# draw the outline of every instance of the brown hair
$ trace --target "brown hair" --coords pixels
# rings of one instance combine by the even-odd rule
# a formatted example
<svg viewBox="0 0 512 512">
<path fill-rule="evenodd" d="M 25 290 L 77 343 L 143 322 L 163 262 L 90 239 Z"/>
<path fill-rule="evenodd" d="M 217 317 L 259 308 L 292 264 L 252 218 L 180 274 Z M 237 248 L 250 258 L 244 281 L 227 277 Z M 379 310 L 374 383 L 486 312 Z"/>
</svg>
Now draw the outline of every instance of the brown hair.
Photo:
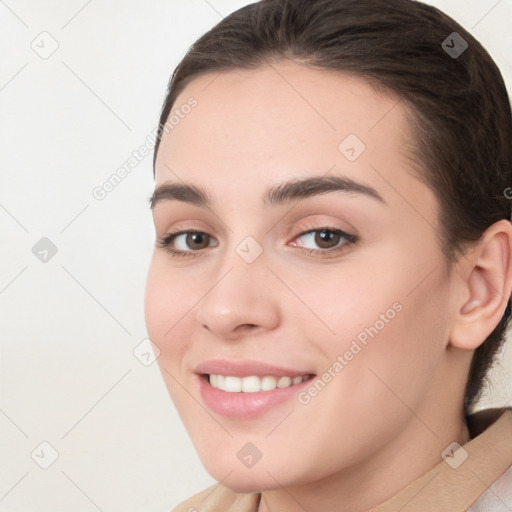
<svg viewBox="0 0 512 512">
<path fill-rule="evenodd" d="M 153 168 L 164 127 L 176 99 L 190 81 L 202 74 L 238 69 L 255 69 L 277 59 L 294 59 L 305 65 L 353 73 L 405 100 L 413 115 L 412 123 L 419 176 L 435 193 L 440 205 L 440 240 L 447 263 L 453 262 L 456 255 L 481 238 L 484 231 L 495 222 L 510 217 L 510 204 L 504 192 L 512 182 L 512 115 L 506 88 L 499 69 L 482 45 L 460 25 L 436 8 L 411 0 L 264 0 L 246 6 L 227 16 L 193 44 L 172 75 L 161 114 L 153 162 Z M 509 309 L 482 345 L 475 350 L 466 386 L 465 405 L 467 413 L 480 397 L 485 378 L 504 339 L 510 314 Z M 459 51 L 460 55 L 450 53 L 450 49 Z"/>
</svg>

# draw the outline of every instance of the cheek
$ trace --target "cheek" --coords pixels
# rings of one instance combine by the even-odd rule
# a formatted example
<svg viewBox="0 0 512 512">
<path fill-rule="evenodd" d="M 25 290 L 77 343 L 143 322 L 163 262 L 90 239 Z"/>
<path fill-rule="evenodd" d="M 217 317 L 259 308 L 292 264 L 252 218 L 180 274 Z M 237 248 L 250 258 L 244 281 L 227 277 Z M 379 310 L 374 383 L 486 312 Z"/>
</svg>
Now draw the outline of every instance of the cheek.
<svg viewBox="0 0 512 512">
<path fill-rule="evenodd" d="M 187 347 L 186 342 L 187 338 L 184 331 L 190 322 L 192 310 L 200 294 L 195 290 L 193 281 L 184 283 L 179 271 L 170 272 L 154 257 L 149 269 L 146 284 L 144 305 L 146 326 L 150 339 L 156 344 L 160 351 L 158 362 L 160 366 L 166 368 L 174 374 L 182 360 Z"/>
<path fill-rule="evenodd" d="M 432 306 L 434 297 L 439 294 L 442 285 L 434 280 L 430 287 L 426 286 L 409 295 L 408 279 L 389 287 L 386 293 L 375 293 L 352 308 L 347 305 L 351 302 L 342 298 L 337 323 L 332 323 L 338 335 L 317 339 L 325 354 L 325 364 L 317 378 L 321 382 L 308 388 L 301 398 L 296 420 L 302 415 L 312 432 L 318 432 L 331 441 L 314 443 L 312 460 L 322 459 L 333 472 L 343 458 L 346 462 L 370 455 L 376 444 L 386 445 L 411 419 L 411 410 L 421 410 L 422 403 L 428 396 L 437 364 L 443 353 L 444 320 L 441 313 L 441 306 Z M 356 447 L 350 443 L 356 438 Z M 282 439 L 282 447 L 288 441 Z M 340 447 L 333 451 L 332 445 Z M 344 316 L 345 310 L 351 313 Z"/>
<path fill-rule="evenodd" d="M 186 313 L 192 306 L 188 297 L 193 295 L 193 289 L 181 282 L 179 271 L 170 272 L 160 260 L 159 255 L 154 255 L 148 271 L 146 283 L 144 307 L 147 330 L 154 342 L 158 340 L 162 341 L 171 337 L 181 318 L 185 317 Z"/>
<path fill-rule="evenodd" d="M 149 268 L 146 284 L 144 308 L 147 332 L 153 343 L 159 348 L 160 352 L 157 362 L 163 379 L 170 396 L 183 422 L 187 427 L 190 414 L 191 401 L 189 393 L 195 383 L 186 381 L 181 368 L 189 346 L 186 329 L 190 321 L 191 310 L 199 295 L 195 293 L 191 286 L 187 286 L 180 280 L 179 272 L 171 272 L 154 257 Z M 185 386 L 189 392 L 183 391 Z"/>
<path fill-rule="evenodd" d="M 443 354 L 448 322 L 445 304 L 446 283 L 442 275 L 441 259 L 438 254 L 401 247 L 399 251 L 391 248 L 379 252 L 380 258 L 373 261 L 363 258 L 350 265 L 350 272 L 334 272 L 307 289 L 305 282 L 298 290 L 304 300 L 322 321 L 301 320 L 305 339 L 314 340 L 316 350 L 322 354 L 325 366 L 324 371 L 336 376 L 332 391 L 334 396 L 354 410 L 364 411 L 363 403 L 372 415 L 372 407 L 382 407 L 392 398 L 400 408 L 400 400 L 392 397 L 394 391 L 413 405 L 427 392 L 430 378 Z"/>
<path fill-rule="evenodd" d="M 406 279 L 398 269 L 394 269 L 386 260 L 359 256 L 344 261 L 342 265 L 312 268 L 309 272 L 303 271 L 300 277 L 293 280 L 295 294 L 301 301 L 295 301 L 293 307 L 297 310 L 295 315 L 288 316 L 301 324 L 307 334 L 304 339 L 314 340 L 324 353 L 328 354 L 333 350 L 344 350 L 346 343 L 359 334 L 364 338 L 364 330 L 376 324 L 379 331 L 395 317 L 403 299 Z"/>
<path fill-rule="evenodd" d="M 429 283 L 425 283 L 411 294 L 407 279 L 405 285 L 391 288 L 376 299 L 366 301 L 365 314 L 361 312 L 339 340 L 329 359 L 334 362 L 341 354 L 343 368 L 332 391 L 332 398 L 340 401 L 350 410 L 365 419 L 372 436 L 377 434 L 380 429 L 385 430 L 385 426 L 375 421 L 375 417 L 386 418 L 390 425 L 399 418 L 406 419 L 409 409 L 420 410 L 422 401 L 428 396 L 436 370 L 444 352 L 447 321 L 442 302 L 442 284 L 437 276 Z"/>
</svg>

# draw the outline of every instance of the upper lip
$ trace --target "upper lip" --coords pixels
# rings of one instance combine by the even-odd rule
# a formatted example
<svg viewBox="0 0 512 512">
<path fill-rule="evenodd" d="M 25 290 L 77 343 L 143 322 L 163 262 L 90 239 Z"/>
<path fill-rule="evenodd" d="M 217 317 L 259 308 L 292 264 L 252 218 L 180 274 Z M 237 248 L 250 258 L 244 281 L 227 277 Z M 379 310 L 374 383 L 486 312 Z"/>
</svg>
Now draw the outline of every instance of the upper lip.
<svg viewBox="0 0 512 512">
<path fill-rule="evenodd" d="M 200 363 L 195 369 L 196 374 L 210 374 L 232 376 L 242 377 L 253 376 L 272 376 L 281 377 L 286 376 L 293 377 L 297 376 L 310 375 L 311 372 L 288 368 L 278 367 L 268 363 L 251 360 L 245 360 L 233 361 L 218 359 L 213 359 Z"/>
</svg>

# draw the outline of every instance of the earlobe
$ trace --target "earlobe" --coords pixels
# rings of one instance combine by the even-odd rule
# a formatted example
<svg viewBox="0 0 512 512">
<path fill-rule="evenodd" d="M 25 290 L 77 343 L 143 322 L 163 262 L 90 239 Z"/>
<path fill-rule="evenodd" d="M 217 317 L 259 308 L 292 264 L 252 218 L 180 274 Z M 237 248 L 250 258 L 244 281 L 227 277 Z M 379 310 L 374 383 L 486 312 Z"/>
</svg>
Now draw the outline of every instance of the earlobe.
<svg viewBox="0 0 512 512">
<path fill-rule="evenodd" d="M 468 254 L 462 257 L 462 265 L 466 268 L 465 277 L 461 284 L 463 288 L 461 295 L 462 299 L 457 316 L 453 325 L 450 340 L 450 345 L 467 350 L 474 350 L 481 345 L 498 324 L 503 316 L 511 294 L 512 284 L 512 227 L 509 221 L 503 220 L 492 225 Z"/>
</svg>

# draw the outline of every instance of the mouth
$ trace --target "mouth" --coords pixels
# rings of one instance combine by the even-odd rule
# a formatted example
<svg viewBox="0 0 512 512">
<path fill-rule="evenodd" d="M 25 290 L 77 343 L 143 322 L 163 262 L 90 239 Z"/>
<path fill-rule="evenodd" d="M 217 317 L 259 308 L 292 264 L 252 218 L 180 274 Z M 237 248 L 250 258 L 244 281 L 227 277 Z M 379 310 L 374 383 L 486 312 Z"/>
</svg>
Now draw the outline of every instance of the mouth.
<svg viewBox="0 0 512 512">
<path fill-rule="evenodd" d="M 304 364 L 297 363 L 283 368 L 267 362 L 250 359 L 212 359 L 201 363 L 194 369 L 199 386 L 200 395 L 205 406 L 211 411 L 227 418 L 242 420 L 250 420 L 261 416 L 273 409 L 289 405 L 301 390 L 305 388 L 316 375 L 304 369 Z"/>
<path fill-rule="evenodd" d="M 264 416 L 267 412 L 287 406 L 288 411 L 290 403 L 296 401 L 298 393 L 305 388 L 316 375 L 315 374 L 291 375 L 250 375 L 240 376 L 215 373 L 195 374 L 199 381 L 200 395 L 205 406 L 211 411 L 226 418 L 237 420 L 248 421 Z M 287 414 L 283 409 L 282 415 Z"/>
<path fill-rule="evenodd" d="M 254 375 L 250 376 L 242 377 L 232 375 L 212 374 L 202 374 L 201 377 L 209 383 L 211 387 L 229 393 L 250 393 L 269 392 L 278 389 L 284 389 L 296 386 L 313 378 L 314 374 L 310 374 L 291 376 L 275 376 L 271 375 L 259 376 Z"/>
</svg>

